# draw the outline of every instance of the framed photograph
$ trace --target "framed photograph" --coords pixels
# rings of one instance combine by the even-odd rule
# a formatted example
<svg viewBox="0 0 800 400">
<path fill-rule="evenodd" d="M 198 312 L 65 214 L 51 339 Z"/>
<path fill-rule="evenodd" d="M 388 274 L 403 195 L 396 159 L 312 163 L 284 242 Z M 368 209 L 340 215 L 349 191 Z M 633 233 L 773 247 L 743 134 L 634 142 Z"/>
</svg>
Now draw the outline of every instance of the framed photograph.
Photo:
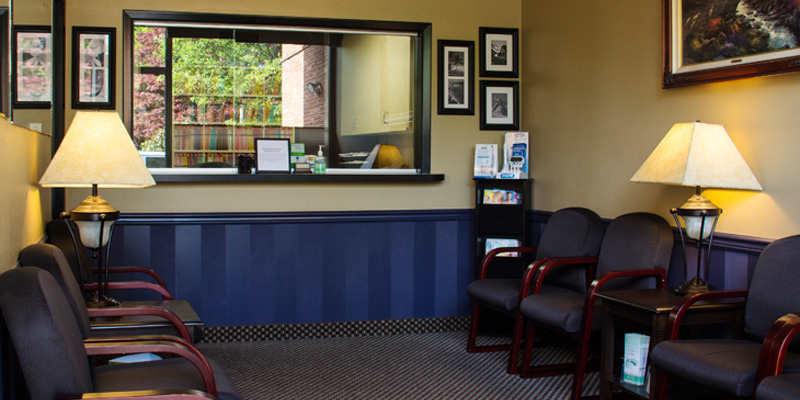
<svg viewBox="0 0 800 400">
<path fill-rule="evenodd" d="M 79 27 L 75 26 L 72 31 L 72 109 L 115 109 L 115 28 Z"/>
<path fill-rule="evenodd" d="M 519 82 L 515 81 L 480 81 L 480 130 L 499 130 L 512 131 L 519 130 Z"/>
<path fill-rule="evenodd" d="M 518 46 L 518 29 L 504 28 L 491 28 L 479 27 L 480 37 L 479 55 L 480 61 L 480 77 L 508 78 L 518 78 L 519 74 L 518 67 L 519 63 Z"/>
<path fill-rule="evenodd" d="M 14 108 L 50 108 L 52 97 L 52 38 L 49 26 L 24 26 L 18 25 L 13 27 L 12 54 L 12 99 Z"/>
<path fill-rule="evenodd" d="M 438 61 L 439 65 L 438 78 L 439 85 L 438 96 L 438 114 L 474 115 L 474 41 L 438 40 Z"/>
<path fill-rule="evenodd" d="M 261 138 L 256 138 L 254 143 L 255 155 L 255 163 L 256 173 L 290 173 L 291 169 L 290 156 L 290 139 Z"/>
<path fill-rule="evenodd" d="M 790 8 L 770 8 L 771 2 L 739 2 L 736 7 L 715 7 L 715 2 L 673 0 L 662 0 L 664 22 L 663 42 L 663 88 L 669 88 L 737 79 L 786 73 L 800 71 L 800 31 Z"/>
</svg>

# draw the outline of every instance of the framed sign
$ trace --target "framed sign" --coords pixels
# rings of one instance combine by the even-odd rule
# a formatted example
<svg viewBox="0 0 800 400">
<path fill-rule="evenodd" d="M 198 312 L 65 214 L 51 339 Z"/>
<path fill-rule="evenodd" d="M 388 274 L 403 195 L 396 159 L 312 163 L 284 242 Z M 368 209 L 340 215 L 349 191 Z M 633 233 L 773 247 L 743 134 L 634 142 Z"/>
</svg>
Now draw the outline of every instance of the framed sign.
<svg viewBox="0 0 800 400">
<path fill-rule="evenodd" d="M 18 26 L 13 26 L 12 55 L 12 99 L 14 108 L 50 108 L 52 97 L 52 37 L 49 26 Z"/>
<path fill-rule="evenodd" d="M 501 130 L 512 131 L 519 130 L 519 83 L 516 81 L 480 81 L 480 96 L 481 100 L 480 109 L 480 130 Z"/>
<path fill-rule="evenodd" d="M 734 7 L 718 7 L 716 2 L 669 0 L 662 0 L 663 22 L 663 88 L 667 88 L 800 71 L 800 31 L 791 7 L 774 7 L 767 1 L 740 2 Z"/>
<path fill-rule="evenodd" d="M 519 62 L 518 47 L 518 29 L 504 28 L 491 28 L 479 27 L 480 37 L 479 55 L 480 63 L 480 77 L 509 78 L 518 78 L 519 74 L 518 67 Z"/>
<path fill-rule="evenodd" d="M 255 163 L 256 173 L 290 173 L 291 169 L 290 156 L 290 139 L 261 138 L 256 138 L 254 143 L 255 155 Z"/>
<path fill-rule="evenodd" d="M 115 109 L 115 28 L 73 27 L 72 36 L 72 109 Z"/>
<path fill-rule="evenodd" d="M 438 94 L 438 114 L 447 114 L 474 115 L 474 41 L 438 40 L 438 63 L 439 67 L 438 76 L 439 89 Z"/>
</svg>

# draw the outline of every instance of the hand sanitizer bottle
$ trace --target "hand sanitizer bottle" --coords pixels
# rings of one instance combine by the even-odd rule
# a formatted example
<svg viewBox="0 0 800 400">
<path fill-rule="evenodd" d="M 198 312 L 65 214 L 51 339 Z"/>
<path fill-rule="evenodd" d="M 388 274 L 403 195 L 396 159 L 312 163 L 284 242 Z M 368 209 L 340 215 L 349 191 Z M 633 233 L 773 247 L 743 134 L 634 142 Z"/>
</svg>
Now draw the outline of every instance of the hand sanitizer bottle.
<svg viewBox="0 0 800 400">
<path fill-rule="evenodd" d="M 323 149 L 324 145 L 319 145 L 319 149 L 314 165 L 314 174 L 326 174 L 326 160 L 323 153 Z"/>
</svg>

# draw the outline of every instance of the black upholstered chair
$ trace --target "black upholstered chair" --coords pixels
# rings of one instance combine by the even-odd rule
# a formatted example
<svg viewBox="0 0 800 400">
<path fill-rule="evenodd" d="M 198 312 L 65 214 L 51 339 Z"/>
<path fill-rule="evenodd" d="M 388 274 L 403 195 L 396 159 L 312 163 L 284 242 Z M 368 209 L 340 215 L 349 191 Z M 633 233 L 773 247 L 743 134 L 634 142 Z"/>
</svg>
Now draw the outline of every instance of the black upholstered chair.
<svg viewBox="0 0 800 400">
<path fill-rule="evenodd" d="M 800 374 L 783 374 L 764 378 L 757 386 L 755 400 L 795 400 L 800 399 Z"/>
<path fill-rule="evenodd" d="M 787 314 L 773 324 L 764 341 L 759 360 L 759 371 L 756 381 L 763 377 L 757 384 L 755 398 L 757 400 L 791 400 L 800 399 L 800 374 L 782 374 L 789 348 L 792 342 L 800 331 L 800 314 Z"/>
<path fill-rule="evenodd" d="M 198 326 L 186 326 L 179 317 L 167 308 L 163 307 L 150 305 L 146 306 L 139 305 L 131 307 L 126 306 L 99 308 L 87 308 L 81 290 L 72 273 L 64 255 L 59 248 L 49 244 L 38 243 L 25 247 L 19 254 L 19 264 L 25 266 L 33 266 L 41 268 L 51 274 L 67 296 L 71 309 L 80 323 L 84 339 L 91 336 L 168 335 L 180 337 L 191 343 L 197 343 L 202 337 L 202 328 Z M 109 317 L 122 317 L 124 316 L 135 316 L 145 322 L 153 322 L 148 324 L 143 323 L 127 327 L 108 320 Z M 171 302 L 167 300 L 160 303 L 168 306 Z M 90 318 L 95 319 L 91 323 Z"/>
<path fill-rule="evenodd" d="M 93 269 L 86 249 L 79 239 L 79 229 L 75 223 L 66 218 L 56 218 L 49 222 L 46 227 L 49 242 L 57 247 L 62 251 L 69 266 L 82 290 L 86 292 L 99 290 L 98 284 L 95 279 L 96 269 Z M 172 294 L 168 291 L 166 283 L 160 275 L 152 269 L 140 266 L 117 266 L 108 268 L 109 276 L 124 274 L 137 274 L 153 281 L 110 281 L 109 290 L 126 289 L 145 289 L 156 292 L 160 295 L 163 300 L 173 300 Z"/>
<path fill-rule="evenodd" d="M 4 272 L 0 277 L 0 307 L 23 375 L 32 399 L 78 398 L 89 393 L 101 393 L 109 398 L 131 399 L 137 396 L 151 396 L 164 399 L 186 395 L 196 399 L 217 397 L 223 399 L 235 400 L 242 398 L 225 372 L 214 362 L 206 359 L 189 344 L 173 341 L 150 340 L 117 342 L 109 341 L 93 342 L 83 341 L 80 329 L 63 291 L 48 272 L 34 267 L 23 267 Z M 89 356 L 108 356 L 118 354 L 134 354 L 143 352 L 166 353 L 178 357 L 168 359 L 128 364 L 93 366 Z"/>
<path fill-rule="evenodd" d="M 777 240 L 766 247 L 759 256 L 752 276 L 749 290 L 717 291 L 690 296 L 671 313 L 665 340 L 654 347 L 650 357 L 653 375 L 653 398 L 664 399 L 668 398 L 670 381 L 677 380 L 683 383 L 694 383 L 715 395 L 745 399 L 752 398 L 760 379 L 783 372 L 790 374 L 800 372 L 800 345 L 790 345 L 800 319 L 790 313 L 800 311 L 800 292 L 796 286 L 800 278 L 800 235 Z M 692 304 L 705 299 L 737 298 L 746 297 L 742 339 L 679 339 L 680 320 Z M 761 394 L 776 393 L 770 389 L 787 388 L 781 384 L 795 377 L 772 378 L 763 390 Z M 776 349 L 782 350 L 780 361 L 776 357 Z"/>
<path fill-rule="evenodd" d="M 594 296 L 598 291 L 664 287 L 674 241 L 673 233 L 668 223 L 658 215 L 647 213 L 633 213 L 620 216 L 611 222 L 604 235 L 597 260 L 596 269 L 597 278 L 591 283 L 585 294 L 575 293 L 539 293 L 525 297 L 520 304 L 520 318 L 527 321 L 527 336 L 521 373 L 522 377 L 541 376 L 573 372 L 572 399 L 581 398 L 591 335 L 600 329 L 599 300 Z M 538 327 L 573 339 L 577 342 L 576 363 L 531 366 L 534 336 Z M 546 280 L 548 274 L 572 265 L 541 265 L 539 270 L 530 273 L 538 273 L 537 281 Z M 515 342 L 514 352 L 520 345 Z"/>
<path fill-rule="evenodd" d="M 492 261 L 500 253 L 508 251 L 527 252 L 536 252 L 535 261 L 531 268 L 556 259 L 570 259 L 570 262 L 593 262 L 597 254 L 603 234 L 603 224 L 601 218 L 593 211 L 583 208 L 567 208 L 558 211 L 551 215 L 542 233 L 537 247 L 504 248 L 491 250 L 483 259 L 479 278 L 469 285 L 467 291 L 474 301 L 473 313 L 468 341 L 468 352 L 507 351 L 511 349 L 511 344 L 478 346 L 476 342 L 481 311 L 483 307 L 497 311 L 513 318 L 517 316 L 519 302 L 529 291 L 529 285 L 525 285 L 521 276 L 515 279 L 487 278 L 487 273 Z M 585 293 L 587 280 L 585 270 L 576 269 L 550 274 L 539 291 L 545 293 Z M 511 357 L 509 361 L 509 373 L 516 373 L 517 357 Z M 520 325 L 515 331 L 522 331 Z"/>
</svg>

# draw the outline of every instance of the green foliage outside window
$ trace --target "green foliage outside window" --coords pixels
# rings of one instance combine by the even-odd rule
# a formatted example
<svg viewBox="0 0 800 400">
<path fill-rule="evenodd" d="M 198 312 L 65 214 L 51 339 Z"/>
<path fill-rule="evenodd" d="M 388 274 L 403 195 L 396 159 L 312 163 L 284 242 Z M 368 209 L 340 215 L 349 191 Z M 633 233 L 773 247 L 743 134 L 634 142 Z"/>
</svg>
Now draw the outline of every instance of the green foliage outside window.
<svg viewBox="0 0 800 400">
<path fill-rule="evenodd" d="M 281 45 L 268 43 L 242 43 L 229 39 L 187 38 L 174 38 L 172 42 L 172 62 L 173 122 L 178 123 L 223 123 L 228 125 L 281 126 Z M 165 151 L 165 72 L 164 74 L 134 73 L 134 141 L 138 149 L 144 151 Z M 164 68 L 166 55 L 165 28 L 139 26 L 134 29 L 134 62 L 136 72 L 145 67 Z"/>
</svg>

